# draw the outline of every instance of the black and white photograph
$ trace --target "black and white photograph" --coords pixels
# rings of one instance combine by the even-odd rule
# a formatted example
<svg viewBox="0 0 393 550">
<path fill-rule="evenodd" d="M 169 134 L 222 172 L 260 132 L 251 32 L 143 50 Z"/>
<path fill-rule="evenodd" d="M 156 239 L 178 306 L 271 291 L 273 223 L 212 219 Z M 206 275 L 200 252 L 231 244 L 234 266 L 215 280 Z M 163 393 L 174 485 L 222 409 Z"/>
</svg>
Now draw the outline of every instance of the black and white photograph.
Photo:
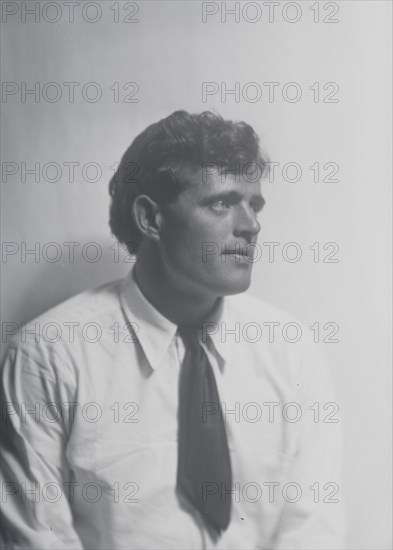
<svg viewBox="0 0 393 550">
<path fill-rule="evenodd" d="M 1 144 L 1 484 L 0 545 L 1 550 L 388 550 L 392 548 L 392 8 L 391 0 L 224 0 L 0 0 L 1 14 Z"/>
</svg>

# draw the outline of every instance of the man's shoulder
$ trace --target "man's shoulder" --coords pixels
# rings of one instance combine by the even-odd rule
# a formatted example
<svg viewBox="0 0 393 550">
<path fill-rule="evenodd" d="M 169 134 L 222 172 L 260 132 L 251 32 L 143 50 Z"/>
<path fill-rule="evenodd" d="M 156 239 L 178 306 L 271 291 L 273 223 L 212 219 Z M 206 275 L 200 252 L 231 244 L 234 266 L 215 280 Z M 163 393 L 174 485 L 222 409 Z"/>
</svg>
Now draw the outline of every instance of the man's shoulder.
<svg viewBox="0 0 393 550">
<path fill-rule="evenodd" d="M 67 299 L 28 321 L 21 323 L 18 331 L 10 338 L 9 348 L 19 348 L 21 352 L 38 356 L 48 350 L 54 353 L 64 348 L 70 350 L 77 347 L 77 342 L 83 340 L 92 341 L 96 333 L 100 334 L 107 330 L 121 314 L 120 291 L 122 280 L 118 280 L 85 290 Z"/>
<path fill-rule="evenodd" d="M 271 369 L 272 377 L 275 373 L 288 378 L 298 389 L 303 384 L 314 384 L 319 387 L 330 385 L 327 363 L 324 354 L 314 339 L 314 333 L 306 323 L 293 314 L 249 293 L 245 293 L 231 297 L 227 300 L 231 331 L 225 330 L 229 335 L 235 332 L 238 336 L 238 341 L 244 346 L 234 346 L 235 353 L 238 347 L 242 354 L 247 350 L 260 355 L 264 369 Z M 237 328 L 234 323 L 238 323 Z"/>
<path fill-rule="evenodd" d="M 122 280 L 117 280 L 95 287 L 89 288 L 76 294 L 47 310 L 30 321 L 29 324 L 39 323 L 41 324 L 49 322 L 63 322 L 66 320 L 78 322 L 88 322 L 106 315 L 112 311 L 120 308 L 119 293 Z"/>
</svg>

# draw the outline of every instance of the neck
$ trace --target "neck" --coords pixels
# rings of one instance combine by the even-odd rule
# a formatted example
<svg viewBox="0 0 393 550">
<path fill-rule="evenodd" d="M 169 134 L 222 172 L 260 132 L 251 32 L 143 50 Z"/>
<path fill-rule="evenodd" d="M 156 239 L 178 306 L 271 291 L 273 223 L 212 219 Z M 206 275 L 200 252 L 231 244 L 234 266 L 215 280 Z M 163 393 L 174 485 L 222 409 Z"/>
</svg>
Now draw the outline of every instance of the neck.
<svg viewBox="0 0 393 550">
<path fill-rule="evenodd" d="M 137 283 L 141 291 L 147 300 L 165 317 L 175 324 L 185 326 L 199 326 L 208 318 L 218 303 L 219 297 L 207 293 L 203 290 L 183 288 L 165 272 L 160 261 L 151 257 L 148 259 L 144 256 L 139 257 L 134 270 L 134 275 Z"/>
</svg>

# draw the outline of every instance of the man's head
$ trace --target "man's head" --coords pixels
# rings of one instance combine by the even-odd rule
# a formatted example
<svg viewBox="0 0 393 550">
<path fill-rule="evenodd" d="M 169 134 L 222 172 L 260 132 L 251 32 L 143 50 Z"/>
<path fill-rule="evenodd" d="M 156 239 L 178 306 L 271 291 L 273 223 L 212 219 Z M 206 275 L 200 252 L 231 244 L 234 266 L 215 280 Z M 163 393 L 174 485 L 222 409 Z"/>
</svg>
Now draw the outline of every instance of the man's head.
<svg viewBox="0 0 393 550">
<path fill-rule="evenodd" d="M 217 296 L 242 292 L 250 285 L 252 251 L 260 226 L 256 218 L 264 203 L 260 191 L 260 180 L 266 168 L 266 160 L 260 152 L 258 138 L 253 129 L 244 122 L 234 123 L 210 112 L 192 115 L 184 111 L 178 111 L 149 127 L 136 138 L 123 156 L 118 170 L 110 182 L 111 207 L 110 224 L 113 233 L 141 261 L 159 262 L 161 270 L 185 289 L 192 291 L 199 287 Z"/>
</svg>

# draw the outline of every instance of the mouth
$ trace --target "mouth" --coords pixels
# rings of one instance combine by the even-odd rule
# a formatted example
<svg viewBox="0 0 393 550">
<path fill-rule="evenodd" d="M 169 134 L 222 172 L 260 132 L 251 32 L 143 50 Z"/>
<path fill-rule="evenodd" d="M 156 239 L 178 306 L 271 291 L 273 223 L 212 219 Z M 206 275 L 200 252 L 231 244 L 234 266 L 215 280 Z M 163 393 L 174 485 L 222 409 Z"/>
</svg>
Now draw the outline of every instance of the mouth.
<svg viewBox="0 0 393 550">
<path fill-rule="evenodd" d="M 252 263 L 254 255 L 253 252 L 245 253 L 233 250 L 233 251 L 230 250 L 223 253 L 224 258 L 224 262 L 227 256 L 228 257 L 232 258 L 235 262 L 240 263 Z"/>
</svg>

